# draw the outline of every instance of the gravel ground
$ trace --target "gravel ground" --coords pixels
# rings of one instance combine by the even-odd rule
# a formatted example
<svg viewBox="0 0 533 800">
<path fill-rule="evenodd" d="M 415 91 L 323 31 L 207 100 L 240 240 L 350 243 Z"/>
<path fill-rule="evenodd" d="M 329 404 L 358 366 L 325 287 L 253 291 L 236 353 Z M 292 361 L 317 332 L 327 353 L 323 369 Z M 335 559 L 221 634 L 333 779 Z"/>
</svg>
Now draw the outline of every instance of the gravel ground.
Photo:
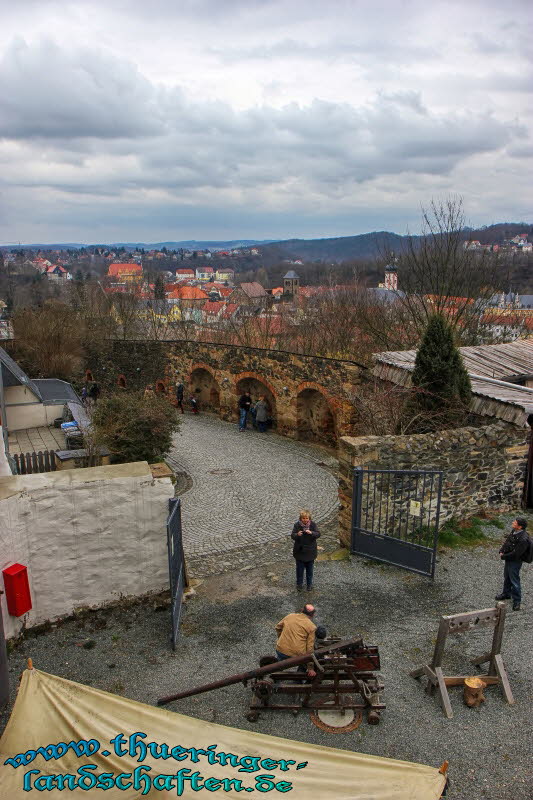
<svg viewBox="0 0 533 800">
<path fill-rule="evenodd" d="M 353 733 L 335 736 L 318 730 L 306 714 L 265 713 L 255 725 L 244 718 L 249 692 L 240 684 L 172 704 L 170 708 L 205 720 L 319 744 L 439 766 L 445 758 L 450 761 L 450 800 L 531 800 L 533 792 L 531 719 L 532 699 L 531 676 L 533 585 L 533 567 L 525 565 L 522 572 L 524 600 L 522 612 L 508 614 L 502 653 L 517 704 L 508 707 L 497 687 L 486 689 L 487 702 L 476 710 L 463 706 L 460 688 L 450 689 L 454 718 L 446 720 L 435 697 L 428 697 L 419 683 L 408 676 L 409 669 L 431 658 L 440 615 L 491 606 L 502 585 L 502 563 L 497 556 L 497 546 L 504 532 L 488 525 L 485 532 L 494 540 L 473 549 L 440 553 L 435 582 L 405 572 L 359 559 L 322 561 L 316 565 L 316 591 L 310 596 L 318 607 L 320 620 L 332 632 L 348 638 L 360 632 L 368 643 L 379 644 L 387 707 L 379 726 L 368 726 L 366 721 Z M 28 638 L 9 656 L 13 684 L 30 655 L 37 668 L 151 704 L 160 696 L 254 667 L 259 656 L 273 651 L 275 622 L 303 602 L 293 589 L 293 562 L 289 557 L 275 564 L 211 577 L 199 586 L 185 608 L 178 652 L 169 651 L 169 610 L 156 610 L 153 603 L 93 613 L 85 619 L 69 621 L 42 635 Z M 447 673 L 469 673 L 468 659 L 488 649 L 492 632 L 487 629 L 448 640 L 445 662 Z M 513 517 L 504 515 L 507 527 Z"/>
</svg>

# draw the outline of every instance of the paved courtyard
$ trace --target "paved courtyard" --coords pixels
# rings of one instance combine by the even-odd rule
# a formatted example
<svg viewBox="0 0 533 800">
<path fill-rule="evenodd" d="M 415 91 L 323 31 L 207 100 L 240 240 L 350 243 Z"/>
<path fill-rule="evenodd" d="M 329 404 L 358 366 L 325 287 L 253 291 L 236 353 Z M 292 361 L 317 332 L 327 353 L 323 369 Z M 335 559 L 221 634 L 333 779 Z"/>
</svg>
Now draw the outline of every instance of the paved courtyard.
<svg viewBox="0 0 533 800">
<path fill-rule="evenodd" d="M 262 434 L 252 429 L 242 433 L 238 431 L 238 426 L 207 415 L 184 415 L 181 431 L 175 436 L 173 449 L 166 460 L 178 472 L 186 472 L 192 480 L 192 486 L 182 497 L 182 518 L 185 551 L 189 558 L 225 553 L 229 551 L 286 539 L 302 508 L 309 508 L 316 522 L 320 523 L 333 515 L 338 505 L 337 481 L 330 469 L 317 463 L 335 463 L 326 450 L 279 436 L 272 432 Z"/>
<path fill-rule="evenodd" d="M 47 427 L 38 427 L 15 431 L 9 433 L 9 449 L 11 454 L 18 454 L 30 452 L 36 452 L 48 450 L 64 450 L 66 446 L 65 441 L 65 436 L 62 430 L 47 425 Z"/>
</svg>

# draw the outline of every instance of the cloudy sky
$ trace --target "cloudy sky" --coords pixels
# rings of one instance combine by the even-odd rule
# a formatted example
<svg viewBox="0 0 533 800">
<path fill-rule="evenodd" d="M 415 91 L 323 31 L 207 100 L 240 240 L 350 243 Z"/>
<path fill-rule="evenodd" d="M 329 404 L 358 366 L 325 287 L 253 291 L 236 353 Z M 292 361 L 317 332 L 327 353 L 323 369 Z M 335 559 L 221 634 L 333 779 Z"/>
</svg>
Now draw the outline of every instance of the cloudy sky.
<svg viewBox="0 0 533 800">
<path fill-rule="evenodd" d="M 23 0 L 3 4 L 0 32 L 0 242 L 91 242 L 342 236 L 382 229 L 400 232 L 417 229 L 421 205 L 450 193 L 462 195 L 471 224 L 532 220 L 533 107 L 532 103 L 533 17 L 527 0 L 312 0 Z"/>
</svg>

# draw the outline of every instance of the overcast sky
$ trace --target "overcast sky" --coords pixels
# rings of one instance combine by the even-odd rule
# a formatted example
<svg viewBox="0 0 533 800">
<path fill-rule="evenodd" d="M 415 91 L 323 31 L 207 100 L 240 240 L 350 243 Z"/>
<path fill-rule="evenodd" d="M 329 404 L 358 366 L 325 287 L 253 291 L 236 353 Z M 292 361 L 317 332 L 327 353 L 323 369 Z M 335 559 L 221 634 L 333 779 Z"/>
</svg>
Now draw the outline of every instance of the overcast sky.
<svg viewBox="0 0 533 800">
<path fill-rule="evenodd" d="M 375 230 L 417 231 L 421 206 L 451 193 L 462 195 L 471 224 L 532 220 L 533 22 L 529 0 L 298 0 L 19 0 L 2 6 L 0 32 L 0 243 L 70 241 L 91 242 L 343 236 Z"/>
</svg>

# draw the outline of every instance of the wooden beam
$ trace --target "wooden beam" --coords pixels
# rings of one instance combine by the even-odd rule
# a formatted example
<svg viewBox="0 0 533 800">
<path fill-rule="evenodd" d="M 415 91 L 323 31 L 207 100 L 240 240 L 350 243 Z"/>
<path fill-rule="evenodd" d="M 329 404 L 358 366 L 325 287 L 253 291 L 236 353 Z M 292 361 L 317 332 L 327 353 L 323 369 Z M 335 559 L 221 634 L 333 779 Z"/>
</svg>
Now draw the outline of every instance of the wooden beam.
<svg viewBox="0 0 533 800">
<path fill-rule="evenodd" d="M 495 666 L 497 672 L 500 679 L 503 693 L 508 704 L 514 704 L 515 702 L 508 679 L 501 655 L 497 654 L 494 658 Z"/>
<path fill-rule="evenodd" d="M 453 718 L 453 713 L 446 685 L 444 680 L 444 676 L 441 668 L 436 666 L 435 671 L 438 683 L 439 691 L 444 712 L 448 719 Z"/>
</svg>

